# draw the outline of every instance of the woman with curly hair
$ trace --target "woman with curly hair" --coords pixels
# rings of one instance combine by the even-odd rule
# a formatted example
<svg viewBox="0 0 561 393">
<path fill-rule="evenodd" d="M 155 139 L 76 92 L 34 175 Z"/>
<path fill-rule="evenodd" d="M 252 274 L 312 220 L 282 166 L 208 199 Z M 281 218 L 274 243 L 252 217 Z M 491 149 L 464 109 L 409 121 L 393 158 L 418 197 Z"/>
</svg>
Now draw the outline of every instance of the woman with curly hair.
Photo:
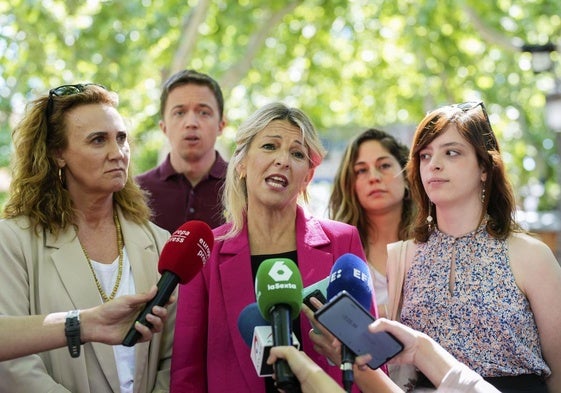
<svg viewBox="0 0 561 393">
<path fill-rule="evenodd" d="M 32 102 L 25 115 L 12 134 L 14 146 L 13 178 L 0 225 L 0 287 L 0 314 L 18 316 L 88 308 L 104 303 L 118 296 L 148 291 L 158 280 L 157 264 L 161 250 L 170 233 L 150 223 L 150 212 L 142 192 L 129 175 L 129 135 L 123 119 L 117 110 L 118 96 L 97 84 L 62 85 Z M 11 392 L 60 392 L 91 393 L 168 391 L 174 317 L 175 311 L 171 309 L 163 333 L 154 335 L 152 341 L 132 347 L 119 346 L 113 347 L 98 343 L 85 343 L 82 356 L 74 360 L 65 349 L 54 350 L 0 364 L 0 378 L 3 390 Z M 66 321 L 73 327 L 78 323 L 76 313 L 70 313 Z"/>
</svg>

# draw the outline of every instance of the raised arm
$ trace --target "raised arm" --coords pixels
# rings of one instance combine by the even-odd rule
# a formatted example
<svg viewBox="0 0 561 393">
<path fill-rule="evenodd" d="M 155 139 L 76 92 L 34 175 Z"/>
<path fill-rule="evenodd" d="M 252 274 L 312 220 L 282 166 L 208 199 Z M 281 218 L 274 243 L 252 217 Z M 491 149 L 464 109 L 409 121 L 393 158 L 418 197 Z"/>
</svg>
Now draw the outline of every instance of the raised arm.
<svg viewBox="0 0 561 393">
<path fill-rule="evenodd" d="M 66 312 L 59 312 L 46 315 L 28 316 L 0 316 L 0 361 L 11 359 L 31 354 L 66 346 L 67 342 L 65 331 Z M 79 312 L 81 342 L 100 342 L 112 345 L 120 344 L 124 336 L 145 303 L 155 296 L 157 289 L 154 285 L 148 293 L 123 296 L 102 305 L 87 309 Z M 162 307 L 155 307 L 147 317 L 148 321 L 153 325 L 152 329 L 137 323 L 136 328 L 142 335 L 141 341 L 147 341 L 151 339 L 153 334 L 161 331 L 167 316 L 167 310 Z"/>
</svg>

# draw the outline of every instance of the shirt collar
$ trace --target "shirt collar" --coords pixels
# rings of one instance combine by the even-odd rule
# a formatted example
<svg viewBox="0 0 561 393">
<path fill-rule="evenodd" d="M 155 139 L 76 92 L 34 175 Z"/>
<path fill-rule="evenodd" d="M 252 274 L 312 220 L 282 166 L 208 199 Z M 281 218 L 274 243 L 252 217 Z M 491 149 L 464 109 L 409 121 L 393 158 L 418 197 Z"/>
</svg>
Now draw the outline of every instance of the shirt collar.
<svg viewBox="0 0 561 393">
<path fill-rule="evenodd" d="M 215 160 L 209 172 L 208 176 L 218 179 L 225 179 L 227 170 L 227 163 L 216 150 L 215 152 Z M 170 154 L 168 153 L 164 161 L 161 165 L 161 174 L 162 178 L 167 179 L 177 176 L 181 176 L 181 174 L 176 171 L 171 164 Z"/>
</svg>

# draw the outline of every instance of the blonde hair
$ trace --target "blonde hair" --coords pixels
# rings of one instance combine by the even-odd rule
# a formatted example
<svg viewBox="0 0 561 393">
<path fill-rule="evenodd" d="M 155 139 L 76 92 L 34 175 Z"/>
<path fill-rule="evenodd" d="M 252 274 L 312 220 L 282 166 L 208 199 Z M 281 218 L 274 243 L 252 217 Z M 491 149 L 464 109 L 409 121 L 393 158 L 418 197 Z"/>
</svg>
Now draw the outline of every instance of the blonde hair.
<svg viewBox="0 0 561 393">
<path fill-rule="evenodd" d="M 22 215 L 28 216 L 35 231 L 42 227 L 56 235 L 74 222 L 75 214 L 71 198 L 59 177 L 59 169 L 55 157 L 57 152 L 65 149 L 68 145 L 66 115 L 72 108 L 89 104 L 104 104 L 118 108 L 118 94 L 106 90 L 100 85 L 82 85 L 82 90 L 76 94 L 43 96 L 31 102 L 23 118 L 12 132 L 14 151 L 11 161 L 12 179 L 9 190 L 9 196 L 2 213 L 3 218 L 12 218 Z M 126 217 L 139 224 L 147 222 L 151 216 L 146 201 L 146 195 L 136 184 L 130 171 L 124 188 L 114 194 L 114 203 L 119 206 Z M 50 102 L 49 118 L 47 120 L 47 108 Z"/>
<path fill-rule="evenodd" d="M 239 128 L 235 138 L 236 148 L 229 162 L 225 183 L 223 195 L 224 216 L 227 222 L 231 223 L 230 229 L 222 238 L 233 237 L 239 233 L 243 227 L 247 208 L 248 195 L 245 180 L 239 177 L 237 169 L 244 159 L 255 136 L 265 128 L 271 122 L 277 120 L 287 121 L 301 130 L 304 144 L 307 148 L 307 152 L 310 168 L 315 168 L 321 163 L 325 154 L 325 150 L 311 121 L 301 110 L 289 107 L 282 103 L 277 102 L 263 106 L 251 115 Z M 304 190 L 304 198 L 307 202 L 307 194 Z"/>
</svg>

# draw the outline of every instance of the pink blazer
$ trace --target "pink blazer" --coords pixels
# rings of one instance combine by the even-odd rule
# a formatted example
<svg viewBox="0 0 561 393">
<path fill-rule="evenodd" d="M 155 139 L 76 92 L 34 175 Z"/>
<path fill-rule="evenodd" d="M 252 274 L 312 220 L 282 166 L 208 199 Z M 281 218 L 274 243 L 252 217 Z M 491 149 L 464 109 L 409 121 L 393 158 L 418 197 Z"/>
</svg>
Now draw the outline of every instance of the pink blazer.
<svg viewBox="0 0 561 393">
<path fill-rule="evenodd" d="M 256 301 L 251 266 L 247 227 L 237 237 L 215 243 L 211 257 L 201 272 L 190 282 L 180 287 L 178 301 L 171 371 L 171 393 L 227 393 L 264 392 L 264 381 L 257 374 L 250 358 L 250 349 L 244 341 L 237 327 L 238 316 L 245 306 Z M 306 216 L 301 207 L 297 208 L 296 227 L 298 264 L 305 287 L 317 282 L 328 276 L 334 263 L 338 257 L 346 253 L 353 253 L 365 260 L 357 228 L 349 225 L 329 220 L 321 220 Z M 328 365 L 326 358 L 316 353 L 308 336 L 311 325 L 303 314 L 300 318 L 303 348 L 308 355 L 337 381 L 341 382 L 341 370 L 337 367 Z M 227 224 L 213 230 L 215 235 L 225 234 Z"/>
</svg>

